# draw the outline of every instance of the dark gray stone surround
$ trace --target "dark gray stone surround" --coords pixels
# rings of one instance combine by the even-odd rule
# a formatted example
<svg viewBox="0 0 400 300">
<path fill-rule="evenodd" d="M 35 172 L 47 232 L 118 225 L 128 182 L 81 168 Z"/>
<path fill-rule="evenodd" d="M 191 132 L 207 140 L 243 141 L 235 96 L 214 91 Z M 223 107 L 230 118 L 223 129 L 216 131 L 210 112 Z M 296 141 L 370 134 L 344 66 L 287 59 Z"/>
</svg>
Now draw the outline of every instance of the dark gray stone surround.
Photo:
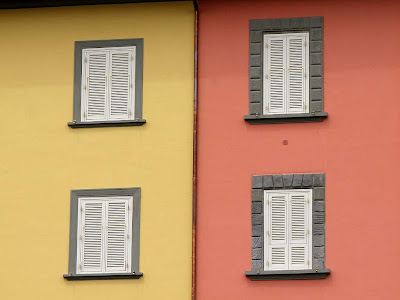
<svg viewBox="0 0 400 300">
<path fill-rule="evenodd" d="M 64 278 L 68 280 L 119 279 L 135 279 L 140 278 L 143 274 L 139 272 L 140 228 L 140 212 L 141 192 L 141 188 L 137 187 L 132 188 L 95 189 L 73 190 L 71 192 L 70 215 L 70 229 L 69 252 L 69 261 L 68 274 L 64 274 Z M 76 268 L 77 252 L 78 207 L 78 199 L 82 197 L 106 197 L 108 196 L 132 196 L 133 200 L 132 230 L 131 267 L 130 273 L 116 274 L 110 273 L 106 274 L 102 273 L 98 274 L 77 274 Z"/>
<path fill-rule="evenodd" d="M 73 110 L 73 122 L 69 122 L 68 125 L 72 128 L 99 127 L 110 127 L 133 126 L 141 126 L 147 122 L 142 117 L 143 83 L 143 46 L 144 42 L 142 37 L 135 39 L 125 39 L 105 40 L 83 41 L 76 41 L 75 44 L 74 71 L 74 87 Z M 136 46 L 135 77 L 135 101 L 134 120 L 90 122 L 82 122 L 81 115 L 81 96 L 82 74 L 82 50 L 89 48 L 125 47 L 129 46 Z"/>
<path fill-rule="evenodd" d="M 312 269 L 325 270 L 325 174 L 320 173 L 314 174 L 296 174 L 274 175 L 262 175 L 252 176 L 252 259 L 252 271 L 264 273 L 269 273 L 264 271 L 264 209 L 263 204 L 264 202 L 264 190 L 312 189 L 313 200 L 312 207 L 312 222 L 313 226 L 312 235 Z"/>
<path fill-rule="evenodd" d="M 300 18 L 265 19 L 251 20 L 249 26 L 250 30 L 249 61 L 249 115 L 245 115 L 245 120 L 251 124 L 274 123 L 310 122 L 321 121 L 328 115 L 324 112 L 323 103 L 323 25 L 324 21 L 323 17 L 306 17 Z M 309 32 L 309 37 L 310 45 L 309 49 L 310 65 L 309 103 L 310 113 L 297 115 L 293 114 L 271 115 L 263 115 L 263 53 L 264 49 L 263 44 L 263 35 L 266 33 L 286 33 L 288 32 Z"/>
</svg>

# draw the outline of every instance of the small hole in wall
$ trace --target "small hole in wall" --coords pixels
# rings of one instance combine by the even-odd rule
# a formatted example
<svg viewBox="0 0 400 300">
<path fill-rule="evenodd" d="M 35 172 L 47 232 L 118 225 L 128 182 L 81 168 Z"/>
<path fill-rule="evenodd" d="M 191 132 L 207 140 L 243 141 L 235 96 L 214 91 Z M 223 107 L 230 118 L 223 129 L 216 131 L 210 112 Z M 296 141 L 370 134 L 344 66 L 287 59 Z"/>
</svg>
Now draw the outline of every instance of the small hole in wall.
<svg viewBox="0 0 400 300">
<path fill-rule="evenodd" d="M 288 145 L 288 140 L 283 140 L 282 144 L 284 145 Z"/>
</svg>

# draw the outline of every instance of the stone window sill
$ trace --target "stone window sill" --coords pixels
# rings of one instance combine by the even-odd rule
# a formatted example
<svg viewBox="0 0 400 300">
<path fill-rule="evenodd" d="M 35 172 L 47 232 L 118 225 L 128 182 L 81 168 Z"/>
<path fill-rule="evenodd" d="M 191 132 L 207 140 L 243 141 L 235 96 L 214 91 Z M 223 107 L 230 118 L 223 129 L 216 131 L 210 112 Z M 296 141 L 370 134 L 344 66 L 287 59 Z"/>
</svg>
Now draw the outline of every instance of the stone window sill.
<svg viewBox="0 0 400 300">
<path fill-rule="evenodd" d="M 273 280 L 287 280 L 310 279 L 325 279 L 330 273 L 330 269 L 322 269 L 320 270 L 295 270 L 273 271 L 246 271 L 245 274 L 247 277 L 254 281 Z"/>
<path fill-rule="evenodd" d="M 128 273 L 102 274 L 76 274 L 72 275 L 66 274 L 63 275 L 64 278 L 69 281 L 86 280 L 105 280 L 126 279 L 138 279 L 143 276 L 143 273 L 138 273 L 132 274 Z"/>
<path fill-rule="evenodd" d="M 293 114 L 286 114 L 264 115 L 245 115 L 244 120 L 252 125 L 257 124 L 271 124 L 292 123 L 296 123 L 317 122 L 321 122 L 329 115 L 325 112 L 313 112 L 315 113 Z"/>
<path fill-rule="evenodd" d="M 121 121 L 110 121 L 90 122 L 70 122 L 69 121 L 68 126 L 75 129 L 76 128 L 85 128 L 106 127 L 116 127 L 137 126 L 141 126 L 145 124 L 147 120 L 141 119 L 137 120 Z"/>
</svg>

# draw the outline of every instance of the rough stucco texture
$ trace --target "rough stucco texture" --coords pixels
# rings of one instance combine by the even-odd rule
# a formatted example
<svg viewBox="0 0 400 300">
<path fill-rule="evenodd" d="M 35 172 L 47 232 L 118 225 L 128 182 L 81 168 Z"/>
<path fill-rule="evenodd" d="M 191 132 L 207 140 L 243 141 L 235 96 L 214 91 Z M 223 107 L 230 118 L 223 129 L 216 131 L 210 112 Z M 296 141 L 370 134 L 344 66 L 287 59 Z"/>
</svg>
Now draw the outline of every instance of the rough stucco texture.
<svg viewBox="0 0 400 300">
<path fill-rule="evenodd" d="M 0 11 L 1 44 L 0 51 L 0 134 L 1 138 L 0 159 L 0 266 L 1 298 L 10 300 L 19 299 L 99 300 L 112 299 L 189 299 L 191 294 L 191 227 L 193 79 L 193 28 L 194 14 L 192 2 L 182 2 L 25 9 Z M 70 189 L 118 188 L 141 187 L 140 270 L 145 275 L 137 280 L 116 280 L 69 282 L 62 278 L 68 269 L 68 262 Z M 74 42 L 86 40 L 134 38 L 144 38 L 144 84 L 143 115 L 148 122 L 140 127 L 70 129 L 66 123 L 72 121 Z"/>
<path fill-rule="evenodd" d="M 398 90 L 400 74 L 400 40 L 398 36 L 400 3 L 395 1 L 244 1 L 202 0 L 200 4 L 199 77 L 199 140 L 198 249 L 197 300 L 288 299 L 396 299 L 400 292 L 399 279 L 400 258 L 399 218 L 400 202 L 398 198 L 400 133 L 400 106 Z M 289 174 L 294 173 L 326 173 L 326 266 L 333 271 L 326 280 L 275 281 L 250 281 L 243 273 L 251 268 L 251 176 L 261 174 Z M 249 19 L 258 19 L 298 17 L 324 16 L 324 105 L 329 117 L 321 123 L 248 125 L 242 118 L 248 113 L 249 35 Z M 283 145 L 283 140 L 287 140 L 289 145 Z"/>
</svg>

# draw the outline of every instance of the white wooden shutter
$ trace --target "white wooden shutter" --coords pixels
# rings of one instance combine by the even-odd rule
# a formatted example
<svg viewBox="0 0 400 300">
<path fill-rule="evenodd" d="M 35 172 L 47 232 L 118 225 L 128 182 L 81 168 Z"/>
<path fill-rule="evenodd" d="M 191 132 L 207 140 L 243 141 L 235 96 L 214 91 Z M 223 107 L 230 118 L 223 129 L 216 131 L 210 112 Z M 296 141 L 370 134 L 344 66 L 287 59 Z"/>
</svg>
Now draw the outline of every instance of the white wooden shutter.
<svg viewBox="0 0 400 300">
<path fill-rule="evenodd" d="M 105 272 L 124 272 L 128 271 L 128 254 L 130 247 L 128 243 L 130 239 L 129 234 L 130 234 L 129 227 L 129 213 L 128 209 L 129 201 L 125 199 L 111 199 L 106 202 L 106 254 L 106 259 Z"/>
<path fill-rule="evenodd" d="M 266 234 L 267 234 L 268 242 L 267 257 L 266 268 L 270 270 L 277 270 L 288 269 L 288 239 L 287 216 L 287 209 L 288 195 L 281 193 L 270 193 L 268 196 L 267 206 L 268 204 L 268 228 Z"/>
<path fill-rule="evenodd" d="M 309 33 L 291 33 L 289 34 L 268 34 L 264 35 L 264 65 L 263 67 L 264 83 L 263 87 L 264 91 L 263 95 L 264 101 L 264 114 L 286 114 L 305 113 L 309 112 L 309 71 L 309 59 L 308 47 Z"/>
<path fill-rule="evenodd" d="M 134 119 L 135 85 L 135 65 L 136 47 L 118 47 L 116 48 L 109 48 L 89 49 L 83 50 L 82 75 L 82 102 L 81 106 L 82 114 L 82 121 L 96 121 L 123 120 Z"/>
<path fill-rule="evenodd" d="M 289 269 L 307 269 L 311 268 L 309 253 L 309 246 L 310 248 L 309 239 L 310 234 L 309 223 L 309 212 L 307 200 L 309 196 L 309 192 L 292 192 L 288 195 L 290 199 L 289 210 Z"/>
<path fill-rule="evenodd" d="M 132 237 L 131 236 L 133 201 L 133 197 L 98 197 L 94 198 L 79 198 L 78 234 L 77 273 L 117 273 L 130 272 L 131 266 Z"/>
<path fill-rule="evenodd" d="M 80 243 L 80 253 L 78 253 L 78 273 L 96 273 L 102 271 L 103 251 L 103 234 L 102 230 L 104 221 L 104 202 L 97 200 L 82 200 L 80 203 L 81 208 L 80 217 L 80 227 L 78 231 L 79 232 L 78 243 Z"/>
<path fill-rule="evenodd" d="M 305 113 L 307 110 L 306 98 L 308 93 L 308 80 L 306 58 L 306 51 L 308 43 L 306 34 L 295 34 L 287 36 L 287 57 L 288 63 L 287 98 L 287 113 Z"/>
<path fill-rule="evenodd" d="M 265 191 L 265 241 L 264 245 L 265 249 L 265 270 L 290 270 L 311 269 L 312 265 L 312 200 L 312 190 L 283 190 L 281 191 Z"/>
<path fill-rule="evenodd" d="M 286 90 L 285 92 L 286 78 L 285 68 L 286 60 L 286 40 L 285 36 L 275 35 L 270 37 L 265 37 L 265 52 L 264 59 L 266 62 L 266 68 L 264 68 L 264 100 L 265 104 L 264 113 L 267 114 L 274 114 L 285 113 L 285 98 Z"/>
<path fill-rule="evenodd" d="M 103 50 L 89 50 L 83 52 L 83 62 L 82 91 L 82 121 L 101 121 L 106 120 L 107 110 L 107 99 L 108 89 L 107 85 L 108 65 L 108 52 Z"/>
<path fill-rule="evenodd" d="M 110 105 L 109 118 L 110 120 L 125 119 L 133 119 L 134 114 L 133 109 L 134 86 L 133 81 L 133 77 L 135 53 L 135 48 L 124 49 L 118 50 L 110 50 L 110 59 L 111 61 L 110 66 L 111 70 L 110 79 Z"/>
</svg>

